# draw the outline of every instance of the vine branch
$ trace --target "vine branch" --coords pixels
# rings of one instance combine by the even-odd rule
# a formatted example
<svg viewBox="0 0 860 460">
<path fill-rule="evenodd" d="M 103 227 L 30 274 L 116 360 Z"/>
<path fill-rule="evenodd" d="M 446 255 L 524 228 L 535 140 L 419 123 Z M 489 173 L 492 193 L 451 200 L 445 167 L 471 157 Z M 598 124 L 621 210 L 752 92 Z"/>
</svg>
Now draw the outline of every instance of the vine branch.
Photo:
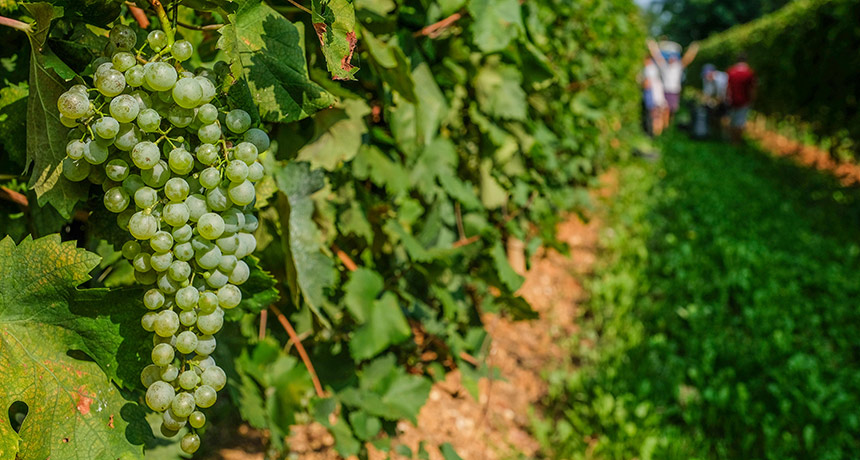
<svg viewBox="0 0 860 460">
<path fill-rule="evenodd" d="M 457 12 L 433 24 L 427 26 L 414 33 L 413 36 L 417 37 L 422 36 L 427 36 L 431 38 L 436 38 L 446 29 L 462 18 L 462 13 Z"/>
<path fill-rule="evenodd" d="M 358 266 L 352 259 L 352 258 L 336 245 L 332 245 L 332 249 L 336 254 L 337 256 L 346 267 L 349 271 L 353 271 L 357 270 Z"/>
<path fill-rule="evenodd" d="M 313 14 L 312 11 L 300 4 L 294 0 L 288 0 L 291 4 L 303 11 L 309 14 Z"/>
<path fill-rule="evenodd" d="M 163 30 L 167 36 L 168 48 L 172 47 L 174 40 L 174 32 L 171 26 L 171 21 L 160 0 L 149 0 L 158 17 Z"/>
<path fill-rule="evenodd" d="M 296 348 L 312 379 L 317 396 L 323 398 L 326 396 L 314 367 L 310 359 L 295 330 L 282 312 L 274 305 L 270 305 L 269 308 L 276 316 L 280 323 L 286 331 Z"/>
<path fill-rule="evenodd" d="M 200 26 L 184 23 L 180 21 L 177 21 L 177 25 L 184 28 L 192 30 L 204 31 L 213 30 L 217 30 L 224 26 L 224 24 L 211 24 Z"/>
<path fill-rule="evenodd" d="M 142 29 L 148 28 L 151 23 L 149 19 L 143 9 L 134 4 L 130 2 L 126 2 L 126 6 L 128 7 L 130 13 L 134 18 L 138 24 Z"/>
<path fill-rule="evenodd" d="M 21 21 L 1 16 L 0 15 L 0 25 L 12 28 L 30 34 L 32 31 L 32 25 L 28 23 Z"/>
</svg>

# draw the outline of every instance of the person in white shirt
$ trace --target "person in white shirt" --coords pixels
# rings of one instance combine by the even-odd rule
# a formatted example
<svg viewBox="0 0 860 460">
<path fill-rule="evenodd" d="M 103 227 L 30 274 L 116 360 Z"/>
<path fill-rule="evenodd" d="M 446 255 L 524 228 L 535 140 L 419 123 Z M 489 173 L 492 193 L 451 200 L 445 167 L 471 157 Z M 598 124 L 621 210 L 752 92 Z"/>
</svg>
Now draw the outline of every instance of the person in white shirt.
<svg viewBox="0 0 860 460">
<path fill-rule="evenodd" d="M 642 80 L 643 98 L 645 104 L 647 121 L 650 127 L 649 134 L 654 135 L 661 135 L 664 126 L 663 122 L 664 118 L 663 114 L 667 108 L 667 104 L 659 70 L 656 64 L 649 56 L 645 58 Z"/>
<path fill-rule="evenodd" d="M 692 43 L 684 54 L 680 60 L 677 53 L 670 53 L 668 60 L 663 56 L 663 54 L 655 41 L 649 39 L 648 46 L 652 56 L 660 69 L 665 96 L 669 110 L 665 120 L 668 125 L 672 117 L 678 110 L 680 102 L 680 97 L 684 70 L 695 58 L 699 48 L 697 43 Z"/>
<path fill-rule="evenodd" d="M 727 73 L 716 70 L 715 66 L 711 64 L 704 64 L 702 72 L 703 88 L 703 92 L 707 100 L 709 106 L 714 107 L 727 102 L 726 97 L 727 93 L 728 77 Z"/>
</svg>

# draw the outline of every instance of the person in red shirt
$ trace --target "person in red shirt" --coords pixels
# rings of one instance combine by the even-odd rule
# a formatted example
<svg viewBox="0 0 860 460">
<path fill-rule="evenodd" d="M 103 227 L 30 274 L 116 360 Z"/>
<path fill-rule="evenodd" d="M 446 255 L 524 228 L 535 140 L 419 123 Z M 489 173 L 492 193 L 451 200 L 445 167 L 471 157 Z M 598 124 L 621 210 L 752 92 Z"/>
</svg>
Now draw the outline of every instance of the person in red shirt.
<svg viewBox="0 0 860 460">
<path fill-rule="evenodd" d="M 756 95 L 756 77 L 754 72 L 747 62 L 746 56 L 742 54 L 737 58 L 737 63 L 728 70 L 727 98 L 730 106 L 731 128 L 732 138 L 733 142 L 737 144 L 741 142 L 744 128 L 751 104 L 754 100 Z"/>
</svg>

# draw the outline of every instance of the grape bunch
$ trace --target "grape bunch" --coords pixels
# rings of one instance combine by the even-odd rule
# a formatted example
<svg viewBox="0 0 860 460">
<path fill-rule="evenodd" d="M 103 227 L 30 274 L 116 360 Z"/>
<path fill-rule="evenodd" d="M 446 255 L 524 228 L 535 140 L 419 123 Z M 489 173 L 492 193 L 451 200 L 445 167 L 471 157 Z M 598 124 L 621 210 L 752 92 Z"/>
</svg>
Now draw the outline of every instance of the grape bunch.
<svg viewBox="0 0 860 460">
<path fill-rule="evenodd" d="M 255 251 L 258 221 L 253 211 L 256 193 L 254 183 L 262 178 L 265 171 L 257 156 L 269 148 L 268 134 L 252 126 L 251 115 L 240 109 L 228 110 L 219 100 L 213 74 L 206 70 L 186 71 L 182 63 L 191 57 L 192 45 L 184 40 L 173 41 L 160 29 L 149 33 L 145 46 L 136 51 L 136 34 L 130 27 L 119 25 L 110 30 L 109 57 L 94 64 L 93 89 L 78 84 L 57 98 L 62 123 L 72 129 L 61 171 L 71 181 L 89 180 L 102 186 L 104 207 L 117 215 L 117 224 L 132 236 L 122 247 L 122 255 L 131 262 L 137 282 L 150 286 L 142 298 L 147 311 L 141 319 L 142 328 L 153 333 L 152 363 L 141 372 L 148 407 L 163 414 L 162 433 L 170 438 L 187 425 L 192 429 L 179 441 L 184 452 L 193 453 L 201 445 L 197 431 L 207 419 L 199 409 L 211 407 L 226 382 L 226 374 L 211 357 L 216 347 L 215 335 L 223 326 L 225 310 L 237 307 L 243 298 L 239 286 L 249 278 L 249 267 L 242 259 Z M 146 59 L 140 55 L 148 48 L 153 53 Z"/>
</svg>

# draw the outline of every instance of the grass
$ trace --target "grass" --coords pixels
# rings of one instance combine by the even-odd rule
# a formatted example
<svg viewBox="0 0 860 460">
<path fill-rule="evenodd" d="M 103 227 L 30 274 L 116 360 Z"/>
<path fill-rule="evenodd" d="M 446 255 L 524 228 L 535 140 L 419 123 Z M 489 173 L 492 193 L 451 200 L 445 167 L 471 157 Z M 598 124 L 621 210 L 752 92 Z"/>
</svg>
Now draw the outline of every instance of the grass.
<svg viewBox="0 0 860 460">
<path fill-rule="evenodd" d="M 577 366 L 549 373 L 548 421 L 536 422 L 535 431 L 548 457 L 571 459 L 854 459 L 860 451 L 860 250 L 860 190 L 843 188 L 829 176 L 771 157 L 751 147 L 737 148 L 719 143 L 694 142 L 674 133 L 662 141 L 663 158 L 655 164 L 636 162 L 621 167 L 621 188 L 610 204 L 603 261 L 591 285 L 592 300 L 583 310 L 582 333 L 569 344 Z"/>
</svg>

